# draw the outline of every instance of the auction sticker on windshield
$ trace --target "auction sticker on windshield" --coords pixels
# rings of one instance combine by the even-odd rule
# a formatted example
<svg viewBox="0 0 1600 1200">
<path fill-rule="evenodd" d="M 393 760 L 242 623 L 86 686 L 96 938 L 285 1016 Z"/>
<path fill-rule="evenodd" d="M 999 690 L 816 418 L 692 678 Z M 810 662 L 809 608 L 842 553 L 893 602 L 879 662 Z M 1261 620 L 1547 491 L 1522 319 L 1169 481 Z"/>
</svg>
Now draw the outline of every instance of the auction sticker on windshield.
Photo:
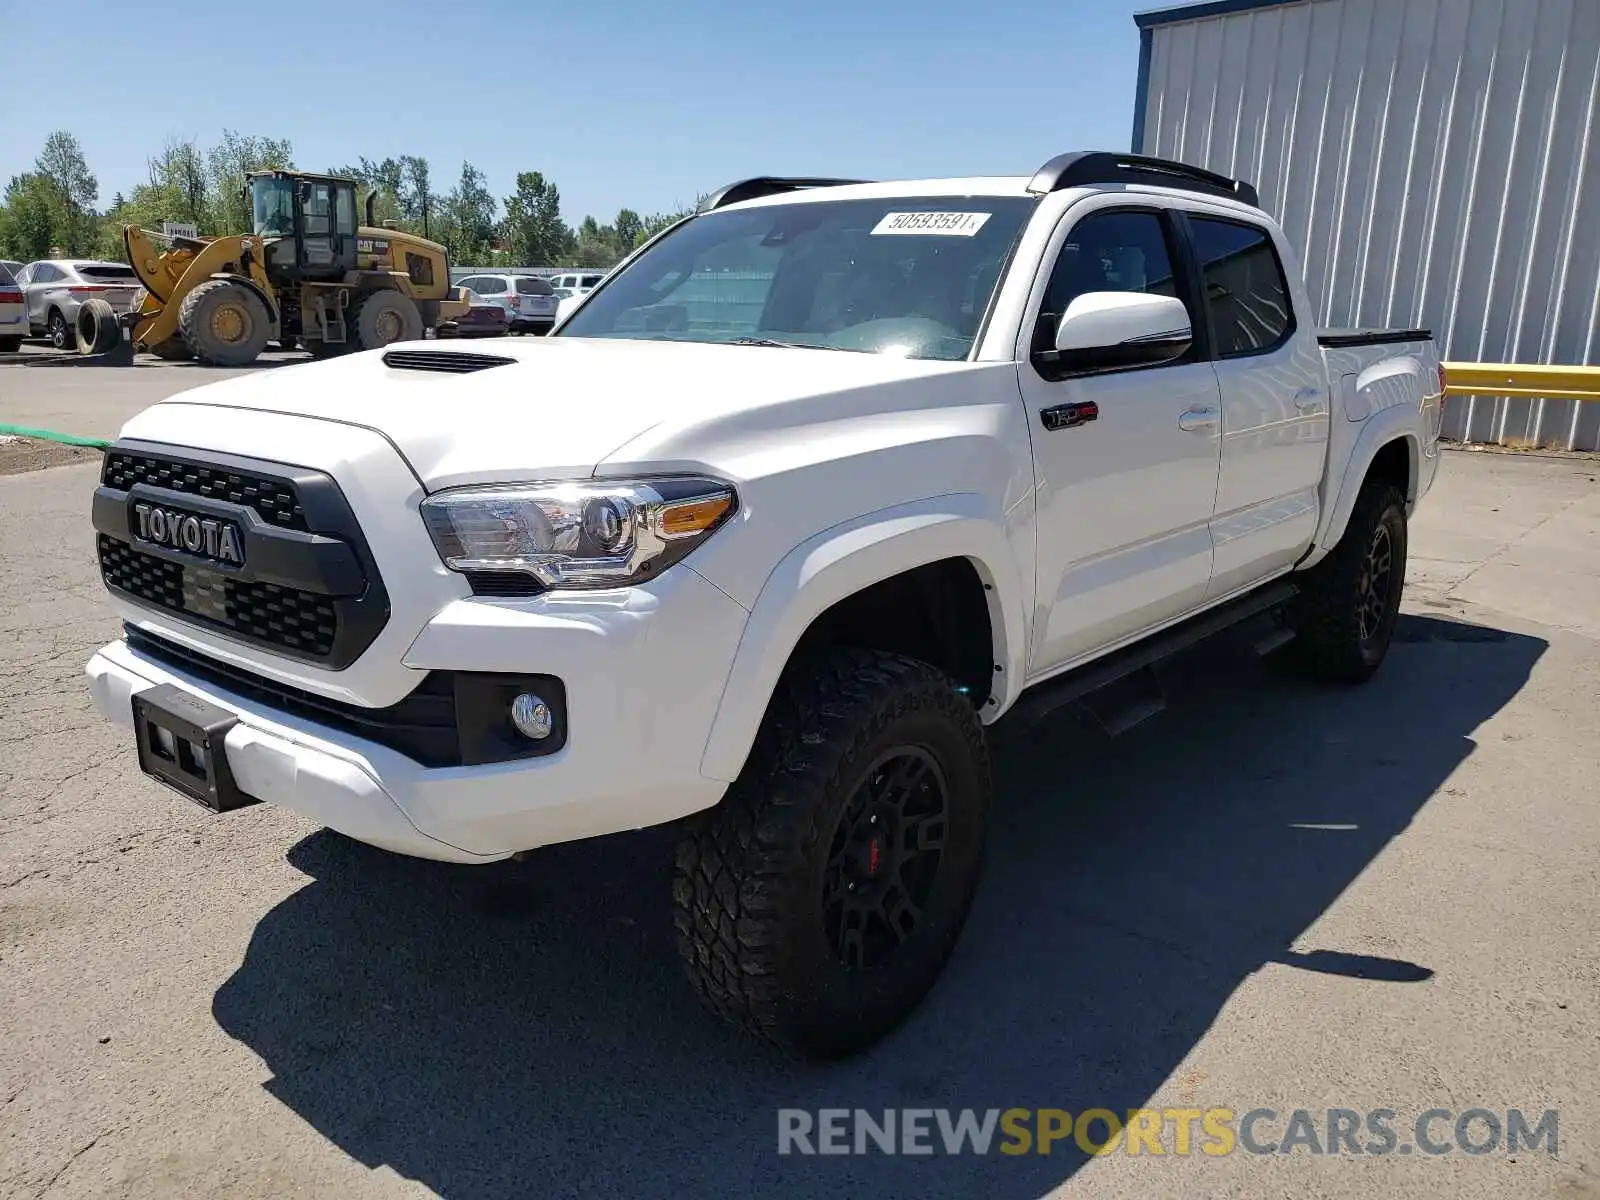
<svg viewBox="0 0 1600 1200">
<path fill-rule="evenodd" d="M 991 214 L 972 212 L 888 212 L 870 232 L 874 235 L 912 235 L 973 236 L 981 229 Z"/>
</svg>

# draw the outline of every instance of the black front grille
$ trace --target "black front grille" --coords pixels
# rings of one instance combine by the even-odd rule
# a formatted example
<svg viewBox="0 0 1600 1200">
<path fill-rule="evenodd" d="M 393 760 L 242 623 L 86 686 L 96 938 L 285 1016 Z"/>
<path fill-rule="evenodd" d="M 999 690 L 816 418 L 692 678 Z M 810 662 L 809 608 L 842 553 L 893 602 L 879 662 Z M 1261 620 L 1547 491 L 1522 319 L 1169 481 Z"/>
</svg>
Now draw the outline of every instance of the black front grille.
<svg viewBox="0 0 1600 1200">
<path fill-rule="evenodd" d="M 381 632 L 389 616 L 388 596 L 354 515 L 334 480 L 323 472 L 219 454 L 194 457 L 180 449 L 126 440 L 108 450 L 93 509 L 101 571 L 105 585 L 129 599 L 241 641 L 336 670 L 351 664 Z M 243 557 L 221 562 L 202 553 L 151 540 L 138 517 L 147 506 L 191 513 L 236 528 L 244 549 Z"/>
<path fill-rule="evenodd" d="M 516 362 L 511 358 L 479 353 L 433 350 L 389 350 L 383 356 L 383 361 L 389 368 L 451 373 L 468 373 Z"/>
<path fill-rule="evenodd" d="M 245 582 L 205 568 L 188 566 L 141 552 L 102 533 L 97 539 L 102 574 L 106 584 L 147 603 L 176 612 L 187 618 L 306 657 L 323 658 L 331 655 L 339 619 L 330 598 L 272 584 Z"/>
<path fill-rule="evenodd" d="M 304 510 L 292 486 L 286 482 L 200 464 L 149 455 L 112 450 L 106 453 L 101 483 L 120 491 L 127 491 L 138 482 L 179 492 L 230 502 L 253 510 L 265 521 L 285 528 L 306 531 L 308 527 Z"/>
</svg>

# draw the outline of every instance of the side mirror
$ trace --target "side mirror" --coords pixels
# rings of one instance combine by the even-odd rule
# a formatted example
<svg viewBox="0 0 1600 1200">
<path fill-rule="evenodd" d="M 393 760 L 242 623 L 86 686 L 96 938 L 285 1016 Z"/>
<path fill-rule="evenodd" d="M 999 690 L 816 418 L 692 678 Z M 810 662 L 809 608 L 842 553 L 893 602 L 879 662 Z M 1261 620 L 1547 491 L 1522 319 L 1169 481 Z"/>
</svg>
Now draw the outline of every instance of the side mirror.
<svg viewBox="0 0 1600 1200">
<path fill-rule="evenodd" d="M 1159 365 L 1181 358 L 1192 345 L 1192 330 L 1185 304 L 1173 297 L 1129 292 L 1091 292 L 1076 297 L 1059 319 L 1053 351 L 1035 355 L 1036 364 L 1057 378 Z"/>
</svg>

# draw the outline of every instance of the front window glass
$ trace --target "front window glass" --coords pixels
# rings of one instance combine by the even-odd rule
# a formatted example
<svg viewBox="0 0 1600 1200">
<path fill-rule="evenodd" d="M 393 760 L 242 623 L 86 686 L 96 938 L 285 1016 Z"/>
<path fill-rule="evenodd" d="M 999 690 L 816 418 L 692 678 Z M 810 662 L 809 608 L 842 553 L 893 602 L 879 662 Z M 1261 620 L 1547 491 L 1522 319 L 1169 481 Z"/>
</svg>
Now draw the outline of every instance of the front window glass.
<svg viewBox="0 0 1600 1200">
<path fill-rule="evenodd" d="M 559 332 L 561 336 L 709 342 L 769 341 L 808 347 L 952 360 L 966 359 L 1010 252 L 1037 201 L 1019 197 L 902 197 L 864 200 L 817 200 L 703 214 L 666 236 L 592 295 Z"/>
<path fill-rule="evenodd" d="M 293 181 L 273 178 L 257 178 L 251 184 L 253 210 L 254 232 L 256 236 L 287 236 L 293 234 Z"/>
</svg>

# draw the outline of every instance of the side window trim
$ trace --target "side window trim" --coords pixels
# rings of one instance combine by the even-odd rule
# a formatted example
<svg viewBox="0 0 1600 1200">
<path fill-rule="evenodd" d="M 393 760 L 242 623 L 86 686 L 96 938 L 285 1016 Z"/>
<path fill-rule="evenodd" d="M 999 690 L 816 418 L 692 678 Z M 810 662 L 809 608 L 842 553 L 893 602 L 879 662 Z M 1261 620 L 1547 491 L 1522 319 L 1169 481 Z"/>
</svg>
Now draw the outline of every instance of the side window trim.
<svg viewBox="0 0 1600 1200">
<path fill-rule="evenodd" d="M 1174 275 L 1174 291 L 1189 310 L 1193 340 L 1190 351 L 1175 361 L 1149 366 L 1134 367 L 1127 370 L 1150 371 L 1207 362 L 1212 360 L 1209 313 L 1204 303 L 1202 275 L 1198 268 L 1198 258 L 1188 241 L 1186 227 L 1180 224 L 1183 214 L 1177 209 L 1149 203 L 1116 203 L 1095 207 L 1072 220 L 1043 277 L 1043 287 L 1027 330 L 1025 345 L 1031 346 L 1064 248 L 1077 228 L 1085 222 L 1101 216 L 1119 214 L 1141 214 L 1155 217 L 1161 229 Z M 1070 211 L 1062 217 L 1063 224 L 1072 217 Z"/>
<path fill-rule="evenodd" d="M 1263 237 L 1268 248 L 1282 288 L 1287 316 L 1285 327 L 1278 339 L 1269 345 L 1244 351 L 1212 352 L 1210 361 L 1222 362 L 1258 357 L 1278 352 L 1290 343 L 1298 331 L 1299 315 L 1296 311 L 1286 269 L 1276 241 L 1269 229 L 1247 219 L 1209 211 L 1197 211 L 1183 213 L 1184 236 L 1188 246 L 1187 252 L 1192 259 L 1208 332 L 1213 329 L 1210 303 L 1204 287 L 1204 270 L 1190 218 L 1244 229 Z M 1209 345 L 1216 344 L 1213 338 L 1208 340 Z"/>
</svg>

